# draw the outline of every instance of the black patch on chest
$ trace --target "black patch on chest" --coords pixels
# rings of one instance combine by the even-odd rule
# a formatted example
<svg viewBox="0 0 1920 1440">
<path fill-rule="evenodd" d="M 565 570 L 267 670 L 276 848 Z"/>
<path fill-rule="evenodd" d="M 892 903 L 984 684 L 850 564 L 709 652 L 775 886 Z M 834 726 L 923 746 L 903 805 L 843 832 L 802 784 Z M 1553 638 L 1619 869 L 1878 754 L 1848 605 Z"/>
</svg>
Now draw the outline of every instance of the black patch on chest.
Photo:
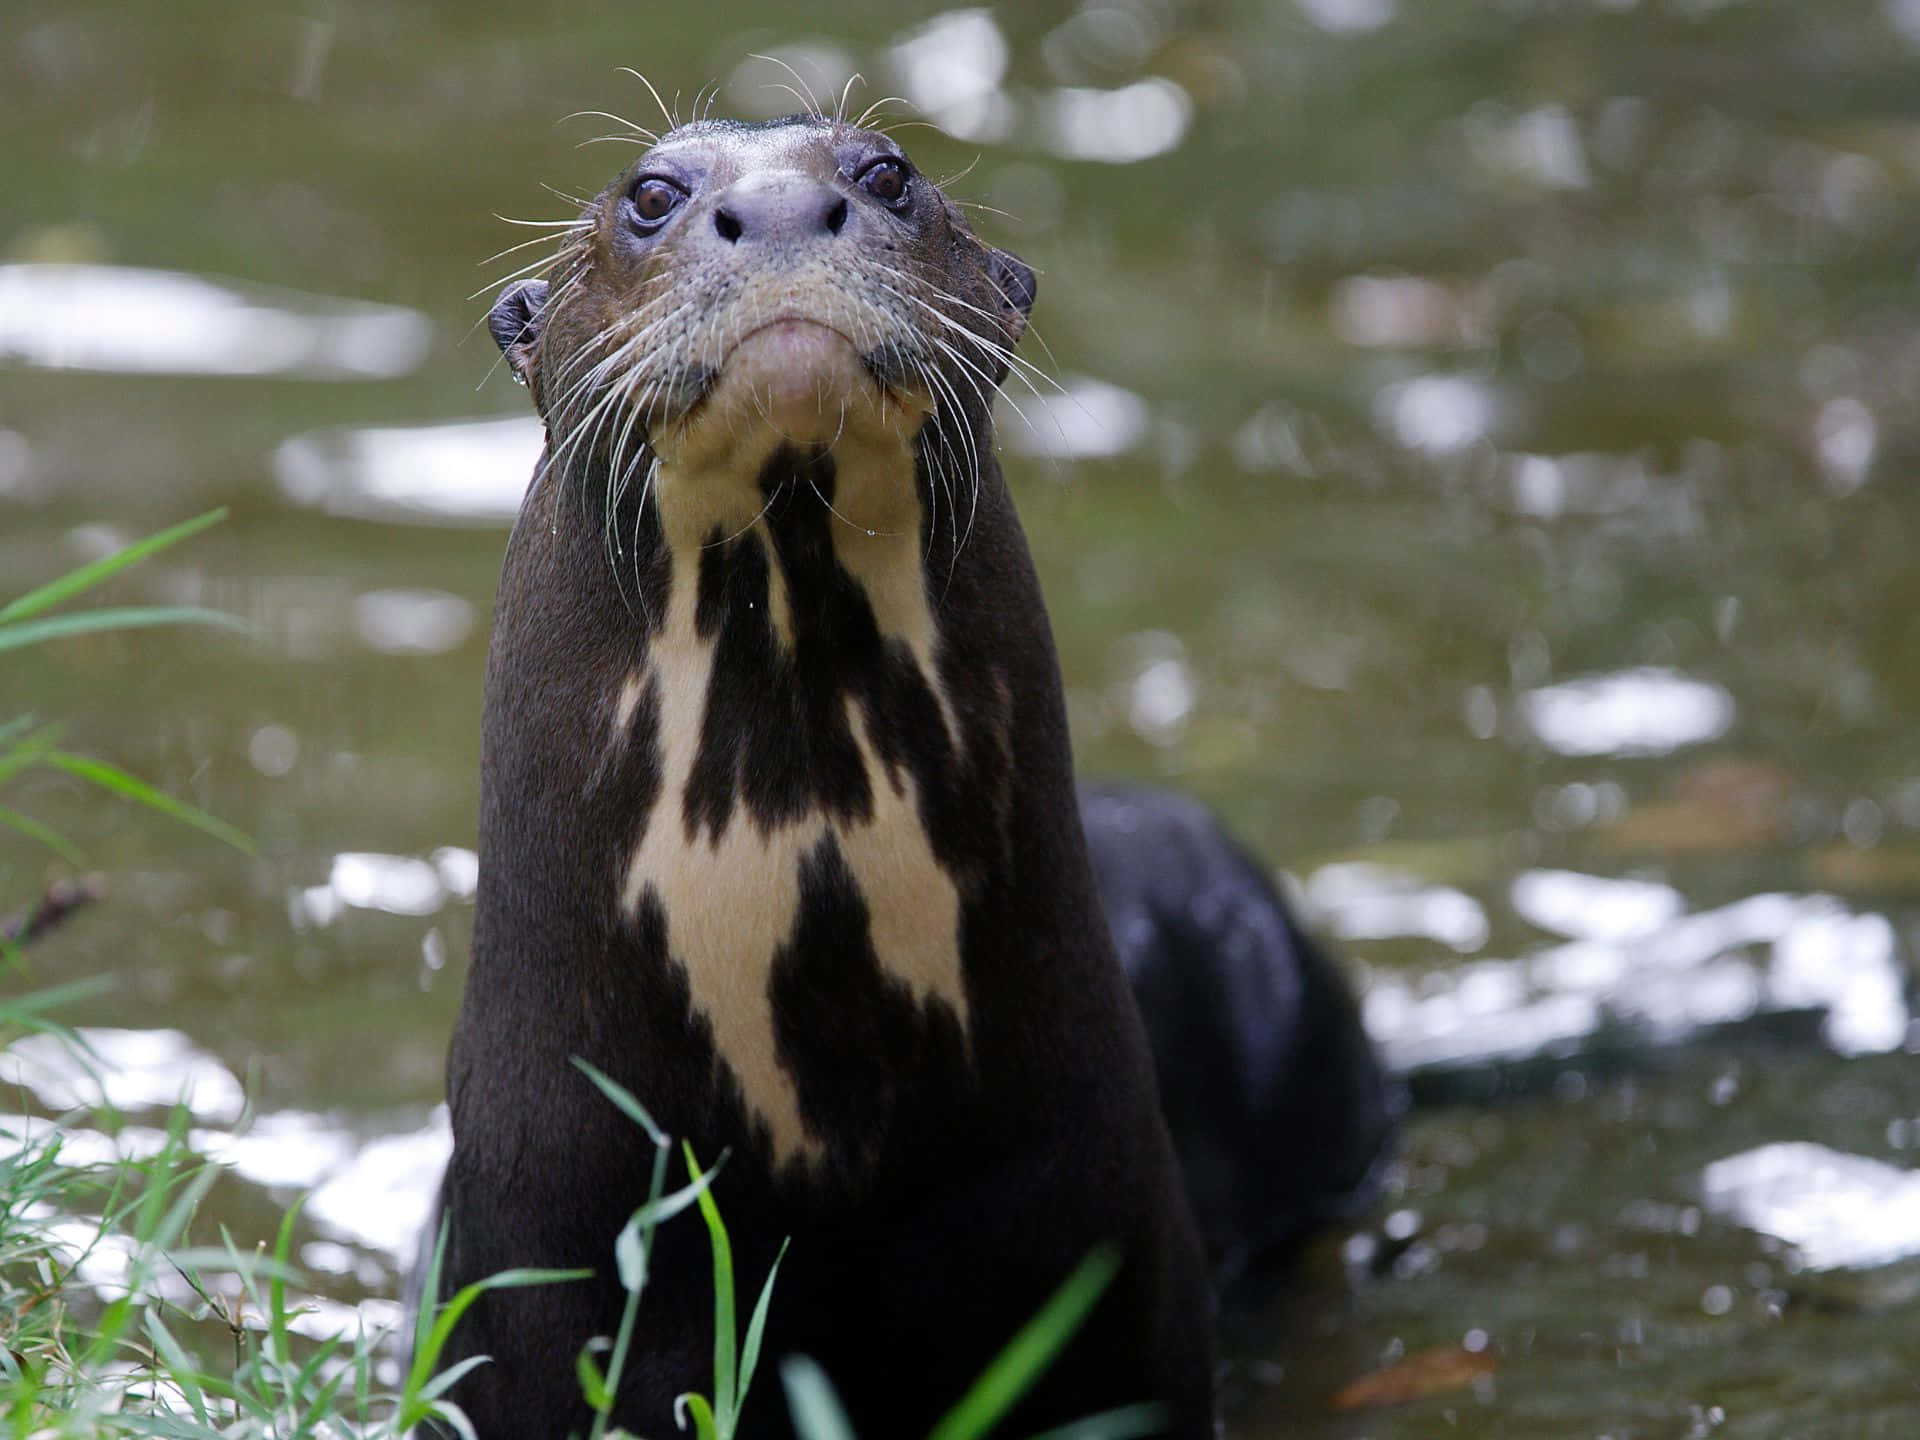
<svg viewBox="0 0 1920 1440">
<path fill-rule="evenodd" d="M 770 980 L 781 1062 L 796 1079 L 802 1115 L 811 1134 L 834 1137 L 865 1162 L 888 1145 L 891 1119 L 898 1112 L 940 1113 L 925 1107 L 934 1097 L 918 1093 L 939 1085 L 955 1093 L 965 1078 L 965 1044 L 957 1016 L 944 1005 L 923 1008 L 908 983 L 886 972 L 872 944 L 869 906 L 836 841 L 829 834 L 801 862 L 800 917 L 791 940 L 776 953 Z M 896 1158 L 902 1144 L 933 1143 L 932 1135 L 895 1140 Z"/>
<path fill-rule="evenodd" d="M 684 797 L 683 816 L 689 841 L 723 834 L 739 808 L 763 833 L 818 811 L 845 820 L 866 820 L 873 812 L 872 785 L 848 716 L 849 699 L 861 709 L 869 744 L 895 784 L 904 765 L 925 793 L 951 783 L 954 755 L 930 680 L 904 645 L 883 636 L 866 591 L 838 562 L 832 528 L 846 524 L 831 511 L 835 470 L 831 457 L 780 450 L 760 476 L 768 510 L 755 530 L 730 538 L 716 530 L 700 553 L 695 629 L 715 646 L 699 742 Z M 772 565 L 781 568 L 791 621 L 791 645 L 776 636 L 771 609 Z"/>
</svg>

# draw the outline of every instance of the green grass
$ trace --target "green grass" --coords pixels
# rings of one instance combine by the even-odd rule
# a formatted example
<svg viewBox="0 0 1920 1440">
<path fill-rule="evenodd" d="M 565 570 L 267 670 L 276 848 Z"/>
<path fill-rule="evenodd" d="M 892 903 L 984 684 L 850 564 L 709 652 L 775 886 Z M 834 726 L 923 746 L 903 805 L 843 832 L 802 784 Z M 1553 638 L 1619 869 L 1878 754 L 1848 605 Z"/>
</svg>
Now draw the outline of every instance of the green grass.
<svg viewBox="0 0 1920 1440">
<path fill-rule="evenodd" d="M 71 610 L 62 608 L 145 560 L 187 540 L 225 519 L 227 511 L 218 509 L 135 542 L 0 605 L 0 654 L 80 636 L 160 626 L 191 625 L 246 631 L 244 623 L 219 611 L 183 606 L 126 606 Z M 199 830 L 243 852 L 252 853 L 251 839 L 230 825 L 171 796 L 108 761 L 69 752 L 59 746 L 63 727 L 27 712 L 0 716 L 0 791 L 34 769 L 53 769 Z M 66 836 L 30 814 L 0 802 L 0 829 L 12 830 L 75 868 L 87 863 L 83 851 Z M 22 958 L 0 911 L 0 955 L 18 965 Z M 6 899 L 6 876 L 0 872 L 0 902 Z"/>
</svg>

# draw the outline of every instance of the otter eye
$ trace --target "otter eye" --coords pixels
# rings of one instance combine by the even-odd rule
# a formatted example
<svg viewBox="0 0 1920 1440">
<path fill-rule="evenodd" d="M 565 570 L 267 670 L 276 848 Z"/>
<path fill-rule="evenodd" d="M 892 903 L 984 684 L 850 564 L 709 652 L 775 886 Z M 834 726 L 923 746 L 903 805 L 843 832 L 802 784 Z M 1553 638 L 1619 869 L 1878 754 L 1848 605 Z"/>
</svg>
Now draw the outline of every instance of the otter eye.
<svg viewBox="0 0 1920 1440">
<path fill-rule="evenodd" d="M 646 228 L 657 226 L 671 215 L 687 197 L 687 192 L 676 183 L 658 176 L 641 179 L 632 189 L 629 199 L 635 218 Z"/>
<path fill-rule="evenodd" d="M 905 163 L 892 157 L 883 157 L 870 163 L 858 176 L 858 183 L 869 193 L 888 205 L 896 205 L 906 197 L 910 174 Z"/>
</svg>

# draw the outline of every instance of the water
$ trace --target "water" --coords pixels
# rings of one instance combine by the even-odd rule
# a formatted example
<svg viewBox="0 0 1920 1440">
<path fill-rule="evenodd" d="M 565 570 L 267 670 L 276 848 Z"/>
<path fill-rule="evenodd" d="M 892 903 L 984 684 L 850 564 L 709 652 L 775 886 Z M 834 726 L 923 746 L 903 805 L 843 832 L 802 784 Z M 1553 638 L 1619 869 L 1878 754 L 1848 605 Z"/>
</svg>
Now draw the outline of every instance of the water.
<svg viewBox="0 0 1920 1440">
<path fill-rule="evenodd" d="M 1030 356 L 1061 386 L 1011 387 L 1002 440 L 1051 603 L 1083 766 L 1174 783 L 1207 799 L 1300 884 L 1367 987 L 1369 1021 L 1424 1098 L 1392 1196 L 1356 1237 L 1332 1236 L 1234 1324 L 1238 1436 L 1903 1435 L 1917 1397 L 1905 1363 L 1919 1340 L 1900 1189 L 1920 1127 L 1907 995 L 1920 914 L 1920 568 L 1913 565 L 1920 388 L 1920 11 L 1905 0 L 1126 3 L 971 11 L 844 5 L 828 29 L 795 29 L 786 7 L 737 3 L 688 17 L 588 6 L 558 20 L 495 3 L 402 12 L 371 3 L 87 9 L 21 0 L 0 21 L 0 109 L 8 134 L 0 267 L 0 595 L 218 503 L 229 522 L 118 586 L 115 599 L 216 604 L 257 633 L 140 632 L 7 657 L 14 703 L 69 723 L 69 739 L 248 829 L 255 859 L 36 776 L 3 798 L 76 836 L 114 893 L 35 951 L 35 983 L 111 972 L 118 988 L 71 1018 L 144 1035 L 108 1042 L 147 1083 L 121 1093 L 135 1148 L 182 1076 L 200 1075 L 196 1144 L 230 1164 L 218 1217 L 255 1236 L 310 1185 L 301 1256 L 326 1296 L 391 1295 L 423 1176 L 469 928 L 480 671 L 503 531 L 537 439 L 479 321 L 528 219 L 558 218 L 625 159 L 582 108 L 653 118 L 626 60 L 685 97 L 713 78 L 734 113 L 784 111 L 767 50 L 834 90 L 853 68 L 944 125 L 902 134 L 923 166 L 984 206 L 977 223 L 1041 272 Z M 1361 1376 L 1440 1348 L 1403 1406 L 1343 1411 L 1334 1398 Z M 8 895 L 37 891 L 46 857 L 5 836 Z M 1833 1183 L 1781 1198 L 1765 1177 L 1779 1155 Z"/>
</svg>

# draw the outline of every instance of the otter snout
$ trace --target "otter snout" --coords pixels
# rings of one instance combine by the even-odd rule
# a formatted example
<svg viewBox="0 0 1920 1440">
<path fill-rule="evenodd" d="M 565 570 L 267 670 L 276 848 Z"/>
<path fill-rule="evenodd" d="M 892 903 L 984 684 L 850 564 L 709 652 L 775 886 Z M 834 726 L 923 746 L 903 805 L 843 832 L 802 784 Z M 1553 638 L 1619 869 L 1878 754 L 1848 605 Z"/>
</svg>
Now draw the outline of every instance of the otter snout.
<svg viewBox="0 0 1920 1440">
<path fill-rule="evenodd" d="M 712 212 L 712 233 L 727 246 L 751 246 L 765 250 L 798 248 L 839 235 L 848 222 L 850 209 L 847 197 L 834 188 L 811 177 L 792 172 L 752 173 L 731 184 L 716 198 Z"/>
</svg>

